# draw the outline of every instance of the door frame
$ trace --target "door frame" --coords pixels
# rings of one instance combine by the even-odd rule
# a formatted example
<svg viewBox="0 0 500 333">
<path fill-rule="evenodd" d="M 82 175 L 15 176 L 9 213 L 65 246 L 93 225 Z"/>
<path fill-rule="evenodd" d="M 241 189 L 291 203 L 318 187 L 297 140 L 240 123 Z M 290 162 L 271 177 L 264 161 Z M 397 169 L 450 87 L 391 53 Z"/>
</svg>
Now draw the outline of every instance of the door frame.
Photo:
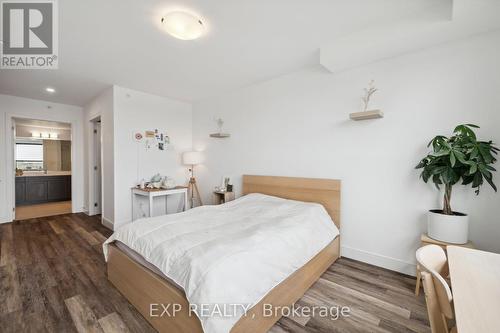
<svg viewBox="0 0 500 333">
<path fill-rule="evenodd" d="M 15 137 L 13 137 L 15 130 L 15 118 L 19 119 L 23 119 L 59 122 L 70 124 L 71 130 L 71 158 L 72 168 L 71 172 L 72 190 L 72 213 L 80 212 L 81 208 L 77 206 L 78 204 L 74 198 L 77 197 L 77 191 L 80 189 L 75 185 L 78 179 L 82 178 L 80 174 L 81 170 L 77 167 L 76 162 L 77 147 L 75 143 L 75 137 L 77 137 L 79 133 L 75 133 L 78 127 L 78 121 L 76 120 L 61 119 L 53 117 L 48 117 L 38 113 L 29 115 L 12 113 L 7 113 L 6 116 L 5 126 L 6 150 L 6 163 L 7 167 L 6 174 L 6 192 L 7 210 L 8 208 L 7 217 L 9 223 L 15 220 L 15 168 L 12 167 L 15 165 Z"/>
<path fill-rule="evenodd" d="M 88 121 L 88 136 L 89 140 L 88 145 L 88 163 L 87 167 L 89 183 L 88 184 L 88 215 L 91 216 L 101 214 L 104 206 L 103 185 L 102 160 L 103 160 L 102 149 L 102 119 L 99 114 Z M 96 202 L 97 192 L 99 189 L 96 188 L 97 181 L 96 174 L 100 175 L 100 201 L 101 205 L 97 211 L 94 204 Z M 97 174 L 93 168 L 96 164 L 97 158 L 97 146 L 100 145 L 100 167 Z M 101 122 L 101 129 L 99 138 L 98 139 L 94 133 L 95 127 L 97 122 Z"/>
</svg>

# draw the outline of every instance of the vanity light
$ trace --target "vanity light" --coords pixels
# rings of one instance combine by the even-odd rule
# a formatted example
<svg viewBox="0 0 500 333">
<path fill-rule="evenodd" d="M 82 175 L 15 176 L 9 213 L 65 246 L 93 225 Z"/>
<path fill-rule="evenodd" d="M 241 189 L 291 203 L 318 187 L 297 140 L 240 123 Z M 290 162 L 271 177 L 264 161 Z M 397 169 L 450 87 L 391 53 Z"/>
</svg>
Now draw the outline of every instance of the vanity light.
<svg viewBox="0 0 500 333">
<path fill-rule="evenodd" d="M 58 139 L 58 134 L 56 133 L 49 133 L 49 138 L 54 139 Z"/>
<path fill-rule="evenodd" d="M 40 138 L 41 137 L 41 133 L 37 132 L 32 132 L 32 137 L 35 138 Z"/>
<path fill-rule="evenodd" d="M 45 90 L 47 91 L 45 92 L 52 93 L 50 94 L 55 93 L 55 89 L 51 87 L 47 87 Z"/>
<path fill-rule="evenodd" d="M 205 27 L 200 19 L 188 13 L 180 11 L 174 11 L 176 12 L 171 12 L 162 17 L 161 21 L 165 29 L 168 33 L 176 38 L 183 40 L 193 40 L 198 38 L 204 33 Z"/>
<path fill-rule="evenodd" d="M 50 138 L 50 134 L 48 133 L 41 133 L 41 137 L 46 139 Z"/>
</svg>

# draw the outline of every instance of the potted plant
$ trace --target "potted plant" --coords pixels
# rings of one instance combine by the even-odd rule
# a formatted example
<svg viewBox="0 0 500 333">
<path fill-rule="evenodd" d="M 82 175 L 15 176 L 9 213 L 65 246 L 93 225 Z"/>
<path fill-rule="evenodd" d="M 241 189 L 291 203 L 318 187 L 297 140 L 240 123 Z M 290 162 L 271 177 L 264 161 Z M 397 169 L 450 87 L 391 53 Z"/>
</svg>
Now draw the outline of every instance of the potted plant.
<svg viewBox="0 0 500 333">
<path fill-rule="evenodd" d="M 473 129 L 479 126 L 467 124 L 455 127 L 451 137 L 437 136 L 429 142 L 428 147 L 432 146 L 432 152 L 421 160 L 415 169 L 422 169 L 421 176 L 424 182 L 432 181 L 439 190 L 443 184 L 444 192 L 443 209 L 430 210 L 428 216 L 428 236 L 434 239 L 451 243 L 462 244 L 468 242 L 468 215 L 463 213 L 453 211 L 451 205 L 452 187 L 460 181 L 462 185 L 471 184 L 477 196 L 485 180 L 496 192 L 497 189 L 493 181 L 493 176 L 492 172 L 497 170 L 492 166 L 496 161 L 495 155 L 500 151 L 491 141 L 478 141 Z"/>
</svg>

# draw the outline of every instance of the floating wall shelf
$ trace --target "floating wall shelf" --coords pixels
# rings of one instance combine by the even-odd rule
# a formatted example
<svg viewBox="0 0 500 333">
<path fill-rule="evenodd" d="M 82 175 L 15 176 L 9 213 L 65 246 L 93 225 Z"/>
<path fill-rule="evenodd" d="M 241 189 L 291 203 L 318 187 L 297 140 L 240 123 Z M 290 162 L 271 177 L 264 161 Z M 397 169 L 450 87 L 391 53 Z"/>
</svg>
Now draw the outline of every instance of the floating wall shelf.
<svg viewBox="0 0 500 333">
<path fill-rule="evenodd" d="M 215 134 L 210 134 L 210 137 L 215 138 L 229 138 L 230 136 L 230 134 L 228 133 L 213 133 Z"/>
<path fill-rule="evenodd" d="M 350 114 L 350 119 L 357 121 L 361 120 L 376 119 L 383 118 L 384 116 L 383 112 L 380 110 L 372 110 L 370 111 L 358 112 Z"/>
</svg>

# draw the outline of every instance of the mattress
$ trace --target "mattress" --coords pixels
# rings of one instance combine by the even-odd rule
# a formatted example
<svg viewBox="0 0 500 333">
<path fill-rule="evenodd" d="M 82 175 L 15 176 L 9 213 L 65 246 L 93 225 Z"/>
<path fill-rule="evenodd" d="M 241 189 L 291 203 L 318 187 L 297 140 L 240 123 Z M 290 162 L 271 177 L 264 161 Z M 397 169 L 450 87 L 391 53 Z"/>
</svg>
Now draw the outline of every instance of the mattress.
<svg viewBox="0 0 500 333">
<path fill-rule="evenodd" d="M 166 280 L 172 285 L 176 287 L 182 291 L 182 287 L 177 284 L 176 282 L 169 278 L 159 269 L 155 266 L 146 260 L 142 255 L 128 247 L 128 246 L 119 241 L 115 241 L 115 245 L 130 258 L 142 266 L 148 269 L 161 277 Z"/>
<path fill-rule="evenodd" d="M 197 314 L 205 333 L 218 333 L 229 332 L 246 311 L 262 300 L 269 292 L 312 259 L 339 235 L 339 231 L 322 205 L 290 200 L 254 193 L 222 205 L 198 207 L 185 212 L 137 220 L 118 229 L 102 246 L 107 259 L 108 244 L 119 241 L 130 249 L 127 253 L 138 262 L 172 281 L 184 291 L 187 299 Z M 214 311 L 228 306 L 239 305 L 231 315 L 213 316 Z M 206 307 L 210 308 L 207 315 L 197 310 Z"/>
</svg>

